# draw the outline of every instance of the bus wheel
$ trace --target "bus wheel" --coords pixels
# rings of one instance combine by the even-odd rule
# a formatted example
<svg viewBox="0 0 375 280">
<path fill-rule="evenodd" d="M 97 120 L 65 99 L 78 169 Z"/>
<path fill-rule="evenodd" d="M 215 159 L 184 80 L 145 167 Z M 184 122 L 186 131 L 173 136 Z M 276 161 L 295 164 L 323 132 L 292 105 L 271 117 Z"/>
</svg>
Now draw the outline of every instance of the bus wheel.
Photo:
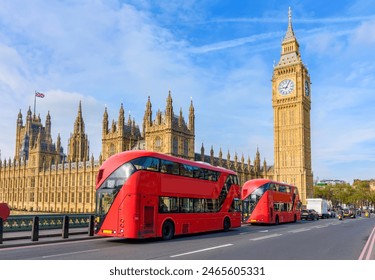
<svg viewBox="0 0 375 280">
<path fill-rule="evenodd" d="M 162 227 L 162 239 L 165 240 L 169 240 L 173 238 L 174 234 L 174 225 L 170 220 L 166 220 L 168 221 L 165 221 Z"/>
<path fill-rule="evenodd" d="M 229 218 L 227 216 L 224 220 L 223 225 L 223 229 L 225 232 L 229 230 L 231 226 L 231 223 Z"/>
</svg>

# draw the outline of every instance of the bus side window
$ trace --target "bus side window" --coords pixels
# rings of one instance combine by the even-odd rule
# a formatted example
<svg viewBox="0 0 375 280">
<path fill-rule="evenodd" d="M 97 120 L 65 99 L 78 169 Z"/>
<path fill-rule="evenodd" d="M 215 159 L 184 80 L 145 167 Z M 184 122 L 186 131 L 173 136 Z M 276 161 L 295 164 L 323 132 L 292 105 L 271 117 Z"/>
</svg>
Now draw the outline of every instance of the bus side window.
<svg viewBox="0 0 375 280">
<path fill-rule="evenodd" d="M 180 175 L 187 177 L 193 177 L 193 167 L 189 165 L 181 164 L 180 167 Z"/>
<path fill-rule="evenodd" d="M 159 200 L 159 213 L 165 213 L 169 212 L 169 208 L 168 208 L 167 204 L 169 204 L 169 200 L 168 197 L 160 197 Z"/>
<path fill-rule="evenodd" d="M 194 211 L 192 211 L 197 213 L 201 212 L 204 212 L 203 209 L 204 211 L 203 206 L 203 202 L 202 204 L 203 199 L 200 199 L 196 198 L 194 199 L 193 200 L 193 205 Z"/>
<path fill-rule="evenodd" d="M 175 175 L 179 175 L 179 164 L 171 161 L 165 160 L 161 160 L 161 170 L 159 170 L 163 173 L 171 174 Z"/>
<path fill-rule="evenodd" d="M 179 210 L 178 205 L 179 199 L 175 197 L 171 197 L 169 198 L 170 204 L 170 210 L 169 212 L 173 213 L 177 213 Z"/>
<path fill-rule="evenodd" d="M 180 211 L 178 212 L 185 213 L 193 212 L 193 199 L 187 198 L 180 198 Z"/>
<path fill-rule="evenodd" d="M 275 211 L 279 211 L 279 204 L 278 203 L 274 203 L 274 209 Z"/>
<path fill-rule="evenodd" d="M 215 171 L 209 170 L 207 169 L 205 173 L 205 178 L 210 181 L 218 181 L 218 179 L 220 175 L 220 173 Z"/>
<path fill-rule="evenodd" d="M 204 170 L 198 167 L 193 167 L 193 177 L 196 178 L 201 179 L 205 179 L 204 174 Z"/>
</svg>

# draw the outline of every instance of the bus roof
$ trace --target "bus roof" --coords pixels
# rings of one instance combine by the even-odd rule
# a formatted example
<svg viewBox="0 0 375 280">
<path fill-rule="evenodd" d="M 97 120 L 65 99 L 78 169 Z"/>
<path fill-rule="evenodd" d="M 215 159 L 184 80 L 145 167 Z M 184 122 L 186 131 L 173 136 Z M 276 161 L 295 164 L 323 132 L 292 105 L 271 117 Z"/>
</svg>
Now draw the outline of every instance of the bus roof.
<svg viewBox="0 0 375 280">
<path fill-rule="evenodd" d="M 236 175 L 236 172 L 225 168 L 212 166 L 211 164 L 207 163 L 198 162 L 185 159 L 156 152 L 145 150 L 132 150 L 130 151 L 126 151 L 118 153 L 108 158 L 102 165 L 102 167 L 106 167 L 106 163 L 111 162 L 111 166 L 116 162 L 118 162 L 118 166 L 133 159 L 141 157 L 153 157 L 180 163 L 181 164 L 185 164 L 202 168 L 216 171 L 221 172 L 225 172 L 229 174 Z"/>
<path fill-rule="evenodd" d="M 249 195 L 256 189 L 259 187 L 268 183 L 272 183 L 285 186 L 294 187 L 296 187 L 295 186 L 285 183 L 262 178 L 257 178 L 259 179 L 254 179 L 246 181 L 242 187 L 242 192 L 241 190 L 242 195 L 242 199 L 244 199 Z"/>
<path fill-rule="evenodd" d="M 288 186 L 294 187 L 296 186 L 283 182 L 279 182 L 268 179 L 260 178 L 256 178 L 258 179 L 253 179 L 249 180 L 244 183 L 244 188 L 245 186 L 245 185 L 250 186 L 259 186 L 263 185 L 267 183 L 274 183 L 276 184 Z"/>
</svg>

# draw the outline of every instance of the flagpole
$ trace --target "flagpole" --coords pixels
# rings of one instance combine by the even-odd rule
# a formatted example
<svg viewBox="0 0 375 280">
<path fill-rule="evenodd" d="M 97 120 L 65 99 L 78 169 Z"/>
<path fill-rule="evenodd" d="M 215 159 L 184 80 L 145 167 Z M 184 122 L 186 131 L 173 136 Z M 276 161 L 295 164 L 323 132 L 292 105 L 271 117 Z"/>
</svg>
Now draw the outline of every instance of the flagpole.
<svg viewBox="0 0 375 280">
<path fill-rule="evenodd" d="M 34 117 L 36 113 L 36 92 L 35 90 L 34 97 Z"/>
</svg>

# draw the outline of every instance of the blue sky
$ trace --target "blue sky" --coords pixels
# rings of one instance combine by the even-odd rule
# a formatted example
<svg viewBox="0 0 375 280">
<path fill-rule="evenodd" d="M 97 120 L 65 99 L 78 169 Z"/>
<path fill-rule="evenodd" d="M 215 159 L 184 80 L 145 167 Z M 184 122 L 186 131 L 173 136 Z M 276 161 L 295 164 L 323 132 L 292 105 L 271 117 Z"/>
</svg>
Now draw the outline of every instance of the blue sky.
<svg viewBox="0 0 375 280">
<path fill-rule="evenodd" d="M 33 107 L 34 90 L 45 92 L 46 98 L 37 100 L 37 111 L 44 122 L 49 110 L 52 118 L 52 136 L 55 141 L 59 132 L 66 153 L 68 139 L 73 129 L 79 101 L 82 100 L 83 114 L 90 143 L 90 152 L 97 158 L 101 149 L 101 122 L 105 106 L 107 106 L 110 120 L 117 119 L 121 101 L 124 105 L 126 120 L 130 114 L 141 127 L 147 96 L 151 97 L 154 115 L 158 108 L 164 111 L 168 90 L 172 92 L 174 110 L 177 114 L 181 107 L 186 120 L 191 97 L 195 106 L 196 120 L 196 152 L 204 142 L 207 154 L 212 145 L 217 156 L 220 147 L 226 157 L 228 150 L 233 158 L 236 152 L 239 158 L 243 155 L 253 160 L 258 146 L 262 159 L 273 165 L 273 115 L 271 99 L 271 81 L 274 63 L 280 56 L 282 38 L 286 32 L 288 20 L 288 7 L 291 6 L 294 32 L 300 45 L 302 59 L 308 67 L 312 83 L 312 162 L 314 178 L 326 179 L 330 178 L 347 180 L 375 178 L 375 62 L 375 7 L 371 1 L 309 1 L 231 1 L 148 1 L 90 0 L 42 1 L 0 0 L 0 95 L 2 102 L 0 113 L 0 139 L 1 159 L 14 157 L 15 125 L 20 108 L 24 118 L 29 106 Z"/>
</svg>

